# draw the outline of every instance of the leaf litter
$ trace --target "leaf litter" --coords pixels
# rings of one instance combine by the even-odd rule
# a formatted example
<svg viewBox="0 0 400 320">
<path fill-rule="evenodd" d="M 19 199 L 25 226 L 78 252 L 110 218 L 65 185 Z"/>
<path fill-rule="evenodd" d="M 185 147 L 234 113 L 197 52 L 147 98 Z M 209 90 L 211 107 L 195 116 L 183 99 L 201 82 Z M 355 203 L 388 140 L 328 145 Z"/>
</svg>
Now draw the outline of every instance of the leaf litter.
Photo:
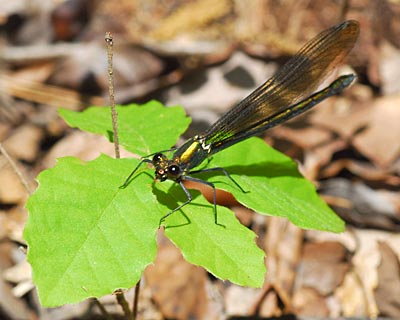
<svg viewBox="0 0 400 320">
<path fill-rule="evenodd" d="M 400 69 L 398 43 L 392 39 L 399 39 L 399 6 L 394 2 L 379 1 L 385 10 L 362 0 L 360 5 L 373 19 L 350 5 L 348 16 L 360 20 L 362 27 L 361 38 L 349 63 L 359 72 L 359 82 L 339 98 L 330 99 L 311 114 L 270 132 L 268 139 L 273 145 L 293 156 L 301 162 L 303 172 L 319 187 L 329 203 L 350 225 L 343 235 L 301 230 L 278 218 L 266 218 L 255 215 L 247 224 L 258 231 L 258 242 L 267 252 L 268 275 L 264 289 L 250 289 L 216 281 L 202 269 L 191 266 L 182 260 L 170 244 L 168 249 L 161 249 L 152 272 L 147 270 L 141 305 L 153 305 L 159 316 L 182 318 L 192 314 L 199 319 L 214 315 L 237 316 L 280 316 L 292 311 L 299 316 L 381 316 L 394 317 L 399 314 L 398 273 L 400 240 L 397 234 L 400 216 L 399 149 L 400 123 L 398 79 L 395 72 Z M 245 63 L 258 65 L 261 58 L 266 60 L 291 52 L 317 32 L 337 22 L 321 16 L 326 12 L 338 14 L 339 8 L 334 3 L 322 4 L 274 4 L 270 0 L 255 6 L 219 7 L 218 16 L 200 8 L 207 7 L 207 0 L 199 4 L 202 17 L 199 21 L 183 20 L 184 32 L 179 32 L 180 15 L 190 11 L 190 5 L 179 1 L 166 2 L 164 7 L 158 6 L 158 2 L 121 1 L 120 7 L 107 3 L 89 9 L 92 23 L 81 24 L 80 38 L 75 38 L 69 51 L 50 40 L 51 24 L 43 28 L 39 19 L 32 19 L 23 5 L 10 7 L 3 11 L 3 17 L 13 19 L 19 16 L 29 17 L 19 31 L 10 23 L 6 48 L 13 55 L 5 55 L 9 68 L 3 86 L 0 135 L 2 143 L 14 136 L 11 148 L 18 150 L 13 156 L 31 180 L 39 171 L 54 164 L 54 157 L 64 154 L 76 154 L 85 159 L 100 151 L 110 153 L 113 149 L 86 135 L 80 137 L 63 123 L 49 116 L 56 107 L 62 106 L 80 109 L 93 104 L 106 104 L 107 85 L 104 72 L 97 70 L 106 62 L 99 50 L 87 51 L 89 64 L 84 65 L 75 55 L 88 44 L 102 48 L 104 30 L 115 30 L 119 40 L 121 30 L 128 42 L 134 43 L 139 51 L 124 49 L 122 56 L 115 54 L 116 65 L 123 69 L 116 74 L 118 84 L 123 84 L 119 102 L 167 97 L 191 99 L 191 95 L 171 87 L 182 79 L 202 79 L 205 85 L 207 81 L 200 69 L 213 70 L 213 80 L 224 82 L 226 71 L 217 64 L 228 61 L 238 45 L 251 56 Z M 7 269 L 21 263 L 15 254 L 23 240 L 20 234 L 27 214 L 22 208 L 26 198 L 22 190 L 1 199 L 2 243 L 1 258 L 3 270 L 12 270 L 2 274 L 6 287 L 1 290 L 1 314 L 13 318 L 26 318 L 27 313 L 40 308 L 33 290 L 18 299 L 10 289 L 26 281 L 26 277 L 9 276 L 17 269 Z M 221 98 L 231 94 L 236 86 L 220 85 L 212 95 L 206 90 L 207 119 L 217 117 L 216 111 L 230 106 Z M 54 319 L 70 319 L 79 311 L 85 313 L 89 305 L 82 304 L 82 310 L 76 306 L 40 311 Z M 6 187 L 0 196 L 19 183 L 1 157 L 0 179 Z M 126 74 L 122 66 L 142 60 L 146 61 L 141 72 Z M 152 36 L 175 35 L 157 47 Z M 193 54 L 201 41 L 209 44 L 203 54 Z M 202 82 L 196 81 L 196 95 L 201 96 Z M 79 13 L 82 7 L 73 5 L 67 9 Z M 38 5 L 44 17 L 51 12 Z M 27 46 L 17 52 L 17 43 Z M 210 96 L 221 103 L 213 106 Z M 252 36 L 259 43 L 251 43 Z M 190 292 L 184 298 L 181 292 Z M 196 108 L 190 112 L 196 116 Z"/>
</svg>

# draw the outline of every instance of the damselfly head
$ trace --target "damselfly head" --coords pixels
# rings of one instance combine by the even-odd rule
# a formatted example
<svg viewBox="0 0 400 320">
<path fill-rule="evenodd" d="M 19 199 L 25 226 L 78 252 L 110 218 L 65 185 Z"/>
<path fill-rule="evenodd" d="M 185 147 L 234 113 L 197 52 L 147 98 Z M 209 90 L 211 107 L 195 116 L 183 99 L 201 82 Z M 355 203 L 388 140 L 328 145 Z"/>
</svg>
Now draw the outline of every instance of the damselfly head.
<svg viewBox="0 0 400 320">
<path fill-rule="evenodd" d="M 160 153 L 156 153 L 153 157 L 152 162 L 154 166 L 155 166 L 160 163 L 165 162 L 168 160 L 166 156 L 164 154 Z"/>
<path fill-rule="evenodd" d="M 167 170 L 164 168 L 156 168 L 155 173 L 155 180 L 158 180 L 162 182 L 168 179 L 168 177 Z"/>
<path fill-rule="evenodd" d="M 152 163 L 155 169 L 155 180 L 164 181 L 168 179 L 175 180 L 176 180 L 182 176 L 183 171 L 179 165 L 173 160 L 169 160 L 165 155 L 161 153 L 158 153 L 153 156 Z"/>
<path fill-rule="evenodd" d="M 182 176 L 182 172 L 183 172 L 179 166 L 171 161 L 166 161 L 168 162 L 163 162 L 158 164 L 155 169 L 155 179 L 161 181 L 161 182 L 167 180 L 167 179 L 174 180 L 174 181 L 178 179 Z"/>
</svg>

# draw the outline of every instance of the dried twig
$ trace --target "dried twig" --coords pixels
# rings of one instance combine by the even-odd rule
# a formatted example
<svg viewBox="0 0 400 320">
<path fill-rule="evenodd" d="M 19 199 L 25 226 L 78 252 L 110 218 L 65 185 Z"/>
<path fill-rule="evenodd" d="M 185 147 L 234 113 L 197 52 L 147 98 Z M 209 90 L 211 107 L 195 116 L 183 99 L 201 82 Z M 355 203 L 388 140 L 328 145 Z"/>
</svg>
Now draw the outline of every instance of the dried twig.
<svg viewBox="0 0 400 320">
<path fill-rule="evenodd" d="M 105 308 L 99 300 L 95 298 L 93 298 L 93 302 L 97 305 L 100 310 L 101 313 L 105 319 L 109 320 L 113 320 L 113 317 L 109 314 Z"/>
<path fill-rule="evenodd" d="M 133 315 L 129 307 L 129 305 L 127 301 L 123 292 L 121 291 L 116 291 L 115 294 L 118 302 L 122 308 L 127 319 L 131 320 L 135 320 L 134 319 Z"/>
<path fill-rule="evenodd" d="M 137 284 L 136 283 L 135 289 L 133 305 L 133 309 L 132 311 L 133 315 L 133 319 L 136 320 L 138 311 L 138 305 L 140 289 L 141 280 L 140 278 Z"/>
<path fill-rule="evenodd" d="M 114 142 L 115 154 L 116 158 L 120 158 L 120 154 L 118 136 L 117 116 L 117 112 L 115 108 L 114 87 L 113 66 L 113 38 L 110 32 L 107 32 L 105 38 L 107 46 L 108 66 L 108 72 L 109 94 L 111 110 L 113 130 Z"/>
<path fill-rule="evenodd" d="M 28 194 L 32 194 L 33 192 L 28 183 L 16 164 L 10 156 L 6 150 L 2 145 L 0 142 L 0 153 L 3 154 L 7 161 L 11 166 L 19 178 L 21 182 L 25 188 Z"/>
</svg>

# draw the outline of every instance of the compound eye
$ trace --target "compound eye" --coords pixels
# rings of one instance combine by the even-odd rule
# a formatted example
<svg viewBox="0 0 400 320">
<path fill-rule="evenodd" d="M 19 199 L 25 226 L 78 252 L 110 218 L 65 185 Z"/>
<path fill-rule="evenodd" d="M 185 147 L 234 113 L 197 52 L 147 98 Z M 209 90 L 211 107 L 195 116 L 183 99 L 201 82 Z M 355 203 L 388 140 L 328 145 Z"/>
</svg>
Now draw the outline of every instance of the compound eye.
<svg viewBox="0 0 400 320">
<path fill-rule="evenodd" d="M 179 166 L 177 165 L 172 165 L 168 167 L 168 171 L 171 176 L 179 176 L 181 171 Z"/>
<path fill-rule="evenodd" d="M 153 157 L 152 161 L 153 163 L 157 163 L 161 162 L 164 158 L 164 155 L 161 153 L 156 153 Z"/>
</svg>

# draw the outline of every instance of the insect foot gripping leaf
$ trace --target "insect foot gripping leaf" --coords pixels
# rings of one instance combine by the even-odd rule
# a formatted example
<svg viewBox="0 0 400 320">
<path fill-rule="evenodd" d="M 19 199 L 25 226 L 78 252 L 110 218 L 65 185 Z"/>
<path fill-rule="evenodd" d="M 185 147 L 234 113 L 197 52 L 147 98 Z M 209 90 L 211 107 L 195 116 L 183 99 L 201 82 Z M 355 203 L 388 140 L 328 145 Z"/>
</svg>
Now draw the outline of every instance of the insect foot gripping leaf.
<svg viewBox="0 0 400 320">
<path fill-rule="evenodd" d="M 118 288 L 129 288 L 136 284 L 146 266 L 154 261 L 156 250 L 155 236 L 159 219 L 159 209 L 150 188 L 148 175 L 137 176 L 137 188 L 119 189 L 121 182 L 137 161 L 130 159 L 116 160 L 103 155 L 96 160 L 86 163 L 71 157 L 60 159 L 54 168 L 42 172 L 38 178 L 39 186 L 28 202 L 29 215 L 24 234 L 28 247 L 28 258 L 33 270 L 33 280 L 37 286 L 41 303 L 45 306 L 54 306 L 77 302 L 89 297 L 98 297 L 111 293 Z M 147 212 L 142 216 L 140 208 Z M 148 180 L 144 184 L 141 180 Z M 130 210 L 134 206 L 136 211 Z"/>
</svg>

